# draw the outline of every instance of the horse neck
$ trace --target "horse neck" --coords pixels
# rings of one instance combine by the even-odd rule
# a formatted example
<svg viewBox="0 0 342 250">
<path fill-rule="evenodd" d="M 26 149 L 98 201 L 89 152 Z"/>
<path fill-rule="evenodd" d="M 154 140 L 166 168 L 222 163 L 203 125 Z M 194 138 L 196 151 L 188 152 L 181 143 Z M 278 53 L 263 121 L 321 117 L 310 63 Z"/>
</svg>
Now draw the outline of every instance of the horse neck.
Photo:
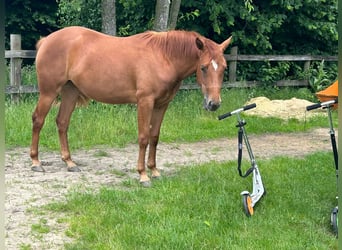
<svg viewBox="0 0 342 250">
<path fill-rule="evenodd" d="M 179 76 L 179 78 L 183 79 L 195 73 L 199 62 L 200 57 L 199 56 L 198 49 L 196 48 L 191 48 L 185 53 L 181 51 L 176 52 L 169 55 L 169 59 Z M 193 44 L 189 45 L 187 46 L 193 46 Z"/>
<path fill-rule="evenodd" d="M 196 72 L 197 66 L 199 62 L 200 57 L 199 56 L 199 51 L 195 43 L 195 38 L 201 36 L 194 32 L 181 31 L 177 32 L 169 32 L 171 41 L 173 35 L 175 35 L 175 40 L 173 49 L 176 50 L 170 56 L 174 62 L 174 66 L 179 73 L 183 79 L 191 75 Z M 180 34 L 181 39 L 177 40 L 177 38 L 178 34 Z"/>
<path fill-rule="evenodd" d="M 178 71 L 179 78 L 183 79 L 189 76 L 190 76 L 196 72 L 197 67 L 199 59 L 200 58 L 196 55 L 194 56 L 190 56 L 178 58 L 173 58 L 172 63 L 176 71 L 177 73 Z"/>
<path fill-rule="evenodd" d="M 199 58 L 198 50 L 195 43 L 195 38 L 201 35 L 194 32 L 184 31 L 170 31 L 166 32 L 149 32 L 139 35 L 139 37 L 141 36 L 147 41 L 148 45 L 155 49 L 160 50 L 161 54 L 168 60 L 170 64 L 172 64 L 174 68 L 177 73 L 179 79 L 183 79 L 195 73 L 198 64 Z"/>
</svg>

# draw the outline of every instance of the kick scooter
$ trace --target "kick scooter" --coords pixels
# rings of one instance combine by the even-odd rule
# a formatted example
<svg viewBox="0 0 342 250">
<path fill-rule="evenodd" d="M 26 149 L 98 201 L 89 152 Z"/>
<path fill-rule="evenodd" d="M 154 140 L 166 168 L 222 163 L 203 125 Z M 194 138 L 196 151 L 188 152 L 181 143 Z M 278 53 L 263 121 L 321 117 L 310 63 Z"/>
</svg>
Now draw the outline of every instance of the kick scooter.
<svg viewBox="0 0 342 250">
<path fill-rule="evenodd" d="M 306 107 L 307 112 L 308 111 L 322 107 L 322 108 L 327 110 L 330 128 L 330 131 L 329 131 L 332 147 L 334 158 L 335 167 L 336 171 L 336 176 L 338 180 L 338 153 L 336 144 L 335 133 L 333 126 L 331 111 L 333 105 L 338 103 L 338 99 L 334 99 L 336 100 L 330 100 L 325 102 L 319 103 L 314 104 Z M 333 230 L 337 237 L 338 235 L 338 206 L 337 206 L 332 209 L 331 216 L 331 223 Z M 338 197 L 335 198 L 338 199 Z"/>
<path fill-rule="evenodd" d="M 239 130 L 238 131 L 238 171 L 240 176 L 244 178 L 248 176 L 253 172 L 253 191 L 251 195 L 250 192 L 246 191 L 241 192 L 242 200 L 245 214 L 249 217 L 254 214 L 254 207 L 259 200 L 261 199 L 264 194 L 266 194 L 256 160 L 254 156 L 244 127 L 247 123 L 240 117 L 240 113 L 242 112 L 256 107 L 255 103 L 248 105 L 225 114 L 218 116 L 218 119 L 221 120 L 236 114 L 238 122 L 236 126 Z M 241 169 L 242 153 L 242 146 L 243 140 L 244 140 L 249 155 L 251 166 L 244 174 Z"/>
</svg>

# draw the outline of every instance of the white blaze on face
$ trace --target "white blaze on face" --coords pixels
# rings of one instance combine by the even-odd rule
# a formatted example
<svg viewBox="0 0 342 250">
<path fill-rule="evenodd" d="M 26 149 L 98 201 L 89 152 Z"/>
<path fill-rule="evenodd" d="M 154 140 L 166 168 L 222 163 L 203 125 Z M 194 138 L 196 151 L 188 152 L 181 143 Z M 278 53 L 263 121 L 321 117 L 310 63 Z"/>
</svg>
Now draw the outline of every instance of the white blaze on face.
<svg viewBox="0 0 342 250">
<path fill-rule="evenodd" d="M 211 62 L 212 65 L 215 71 L 217 70 L 218 66 L 218 65 L 216 61 L 212 59 Z"/>
</svg>

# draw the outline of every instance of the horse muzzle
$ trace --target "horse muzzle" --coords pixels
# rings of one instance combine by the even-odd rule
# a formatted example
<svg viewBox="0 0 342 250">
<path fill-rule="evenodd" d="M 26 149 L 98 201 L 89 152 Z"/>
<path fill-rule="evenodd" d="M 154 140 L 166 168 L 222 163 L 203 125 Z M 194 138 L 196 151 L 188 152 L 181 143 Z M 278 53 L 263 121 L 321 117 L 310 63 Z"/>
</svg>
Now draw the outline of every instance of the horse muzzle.
<svg viewBox="0 0 342 250">
<path fill-rule="evenodd" d="M 216 102 L 211 100 L 207 100 L 205 97 L 203 104 L 204 109 L 208 111 L 216 111 L 220 106 L 221 102 Z"/>
</svg>

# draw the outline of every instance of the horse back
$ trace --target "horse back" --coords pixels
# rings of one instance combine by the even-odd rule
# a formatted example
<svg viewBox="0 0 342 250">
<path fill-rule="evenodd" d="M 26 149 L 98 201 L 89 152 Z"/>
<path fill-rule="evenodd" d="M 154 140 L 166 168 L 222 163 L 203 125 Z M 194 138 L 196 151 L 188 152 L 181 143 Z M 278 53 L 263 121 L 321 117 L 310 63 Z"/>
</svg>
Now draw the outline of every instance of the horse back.
<svg viewBox="0 0 342 250">
<path fill-rule="evenodd" d="M 39 82 L 51 82 L 48 84 L 45 83 L 40 89 L 47 87 L 46 90 L 61 88 L 67 81 L 71 81 L 80 91 L 81 93 L 89 98 L 108 103 L 136 103 L 137 91 L 144 89 L 144 95 L 160 90 L 160 94 L 170 89 L 167 84 L 173 76 L 170 72 L 170 65 L 157 50 L 153 50 L 141 39 L 141 35 L 135 35 L 128 37 L 115 37 L 103 34 L 86 28 L 73 26 L 61 29 L 38 41 L 37 46 L 38 50 L 36 60 L 38 79 Z M 161 85 L 165 81 L 165 88 Z"/>
</svg>

